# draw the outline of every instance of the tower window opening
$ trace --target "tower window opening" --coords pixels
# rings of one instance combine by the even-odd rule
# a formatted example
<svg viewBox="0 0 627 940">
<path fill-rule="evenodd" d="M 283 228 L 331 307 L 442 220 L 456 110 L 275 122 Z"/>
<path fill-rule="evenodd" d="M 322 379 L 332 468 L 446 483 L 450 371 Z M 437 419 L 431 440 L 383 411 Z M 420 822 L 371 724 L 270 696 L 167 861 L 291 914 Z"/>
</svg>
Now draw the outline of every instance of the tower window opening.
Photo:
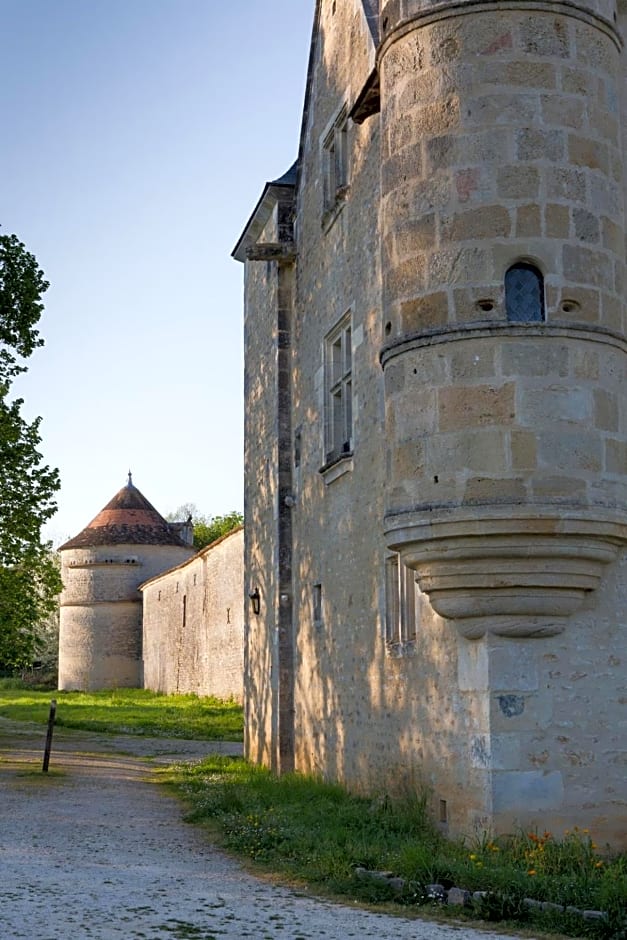
<svg viewBox="0 0 627 940">
<path fill-rule="evenodd" d="M 544 296 L 544 285 L 542 273 L 533 265 L 526 263 L 517 263 L 508 269 L 505 275 L 505 296 L 507 319 L 511 322 L 541 322 L 545 319 Z"/>
</svg>

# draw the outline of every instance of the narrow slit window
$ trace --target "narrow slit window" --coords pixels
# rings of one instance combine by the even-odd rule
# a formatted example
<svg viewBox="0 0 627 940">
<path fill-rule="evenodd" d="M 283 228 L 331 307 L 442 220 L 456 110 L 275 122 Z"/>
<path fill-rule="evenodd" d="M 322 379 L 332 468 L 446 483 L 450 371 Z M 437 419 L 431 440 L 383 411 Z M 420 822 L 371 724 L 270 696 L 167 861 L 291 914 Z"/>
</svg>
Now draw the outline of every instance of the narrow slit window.
<svg viewBox="0 0 627 940">
<path fill-rule="evenodd" d="M 313 584 L 313 620 L 315 625 L 321 625 L 323 619 L 322 596 L 322 587 L 321 583 Z"/>
<path fill-rule="evenodd" d="M 509 268 L 505 276 L 505 294 L 507 318 L 510 322 L 541 322 L 545 320 L 544 297 L 544 285 L 542 273 L 534 266 L 526 263 L 518 263 Z"/>
</svg>

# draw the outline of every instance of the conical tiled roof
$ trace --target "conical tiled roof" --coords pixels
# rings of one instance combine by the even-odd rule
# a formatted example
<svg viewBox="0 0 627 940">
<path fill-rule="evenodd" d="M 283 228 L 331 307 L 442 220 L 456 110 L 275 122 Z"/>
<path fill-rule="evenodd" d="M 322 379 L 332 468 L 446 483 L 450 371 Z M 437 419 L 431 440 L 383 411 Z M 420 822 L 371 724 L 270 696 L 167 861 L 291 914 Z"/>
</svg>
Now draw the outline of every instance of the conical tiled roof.
<svg viewBox="0 0 627 940">
<path fill-rule="evenodd" d="M 128 482 L 99 513 L 79 534 L 62 545 L 59 550 L 93 547 L 103 545 L 130 544 L 188 546 L 134 485 L 130 473 Z"/>
</svg>

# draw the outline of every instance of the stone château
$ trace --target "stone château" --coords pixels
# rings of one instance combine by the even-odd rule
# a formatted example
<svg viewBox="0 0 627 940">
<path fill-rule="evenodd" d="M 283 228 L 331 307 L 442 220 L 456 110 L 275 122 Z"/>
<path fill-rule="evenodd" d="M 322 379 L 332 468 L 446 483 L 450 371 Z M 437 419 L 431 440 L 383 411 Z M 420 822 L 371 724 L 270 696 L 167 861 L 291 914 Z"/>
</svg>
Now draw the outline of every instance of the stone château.
<svg viewBox="0 0 627 940">
<path fill-rule="evenodd" d="M 233 253 L 245 266 L 245 589 L 253 598 L 246 616 L 247 755 L 278 770 L 315 772 L 360 790 L 428 790 L 436 818 L 452 833 L 535 825 L 559 832 L 578 823 L 617 846 L 627 846 L 627 640 L 627 447 L 624 218 L 627 4 L 606 0 L 317 0 L 298 159 L 288 174 L 267 184 Z"/>
</svg>

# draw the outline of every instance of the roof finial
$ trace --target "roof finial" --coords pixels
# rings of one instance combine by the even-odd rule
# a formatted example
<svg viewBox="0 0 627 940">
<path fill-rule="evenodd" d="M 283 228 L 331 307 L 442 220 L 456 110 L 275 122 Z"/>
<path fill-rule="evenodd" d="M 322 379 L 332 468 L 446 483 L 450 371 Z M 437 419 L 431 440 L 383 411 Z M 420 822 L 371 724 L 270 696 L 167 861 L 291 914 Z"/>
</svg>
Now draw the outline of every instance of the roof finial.
<svg viewBox="0 0 627 940">
<path fill-rule="evenodd" d="M 127 486 L 132 487 L 133 485 L 132 479 L 132 475 L 130 470 L 129 468 L 128 475 L 128 479 Z"/>
</svg>

